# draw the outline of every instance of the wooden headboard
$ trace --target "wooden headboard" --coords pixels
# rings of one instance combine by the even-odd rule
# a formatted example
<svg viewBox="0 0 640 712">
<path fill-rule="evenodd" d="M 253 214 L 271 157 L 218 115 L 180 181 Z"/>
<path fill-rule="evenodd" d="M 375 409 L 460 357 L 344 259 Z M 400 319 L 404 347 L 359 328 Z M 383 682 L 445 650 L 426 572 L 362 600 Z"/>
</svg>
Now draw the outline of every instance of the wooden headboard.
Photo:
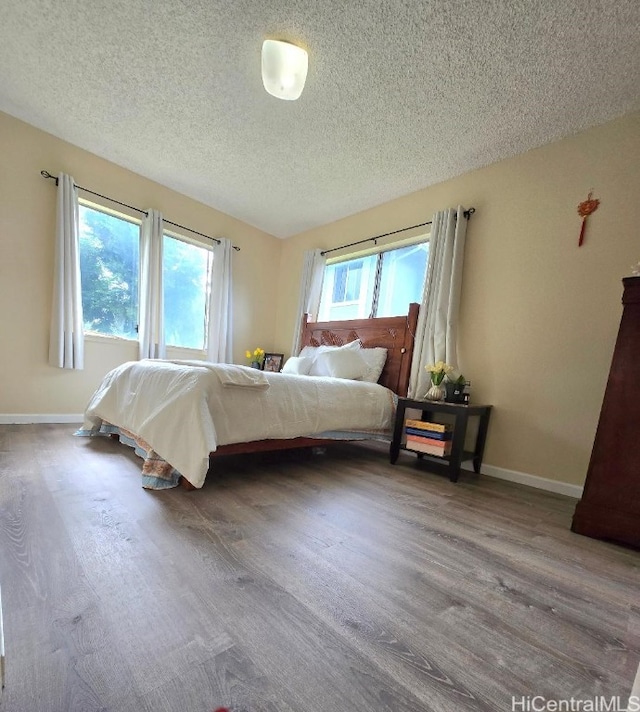
<svg viewBox="0 0 640 712">
<path fill-rule="evenodd" d="M 412 303 L 406 316 L 374 318 L 327 322 L 307 322 L 307 315 L 303 315 L 301 346 L 318 346 L 322 345 L 339 346 L 359 339 L 364 348 L 383 347 L 388 350 L 387 359 L 379 383 L 401 396 L 407 396 L 419 307 L 418 303 Z"/>
</svg>

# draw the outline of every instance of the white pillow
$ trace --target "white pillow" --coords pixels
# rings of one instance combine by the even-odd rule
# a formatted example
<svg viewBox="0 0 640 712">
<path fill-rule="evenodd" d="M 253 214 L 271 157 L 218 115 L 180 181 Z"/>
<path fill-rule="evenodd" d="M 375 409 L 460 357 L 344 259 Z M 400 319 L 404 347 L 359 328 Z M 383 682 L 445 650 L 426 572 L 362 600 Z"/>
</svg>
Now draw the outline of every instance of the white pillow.
<svg viewBox="0 0 640 712">
<path fill-rule="evenodd" d="M 310 357 L 315 359 L 320 352 L 328 350 L 345 349 L 350 349 L 357 350 L 361 348 L 361 344 L 359 340 L 355 340 L 344 345 L 340 346 L 321 345 L 316 347 L 314 346 L 304 346 L 298 355 L 301 357 Z"/>
<path fill-rule="evenodd" d="M 320 347 L 304 346 L 300 352 L 298 357 L 310 358 L 313 362 L 318 354 Z"/>
<path fill-rule="evenodd" d="M 285 363 L 282 369 L 282 373 L 301 375 L 308 375 L 313 362 L 313 358 L 309 356 L 307 357 L 299 357 L 291 356 Z"/>
<path fill-rule="evenodd" d="M 375 347 L 373 348 L 363 348 L 358 352 L 364 360 L 366 364 L 366 368 L 360 380 L 377 383 L 384 368 L 387 357 L 387 348 Z"/>
<path fill-rule="evenodd" d="M 361 379 L 368 368 L 366 363 L 360 354 L 360 350 L 341 348 L 336 349 L 328 349 L 319 353 L 313 364 L 311 375 L 329 376 L 335 378 L 349 379 L 354 380 Z M 312 374 L 315 369 L 316 373 Z"/>
<path fill-rule="evenodd" d="M 355 352 L 360 350 L 361 346 L 360 342 L 356 340 L 342 346 L 334 346 L 322 345 L 318 347 L 304 347 L 301 352 L 301 355 L 308 356 L 312 356 L 314 360 L 308 375 L 317 376 L 325 376 L 329 375 L 326 365 L 319 365 L 318 360 L 321 354 L 326 353 L 331 353 L 340 351 Z"/>
</svg>

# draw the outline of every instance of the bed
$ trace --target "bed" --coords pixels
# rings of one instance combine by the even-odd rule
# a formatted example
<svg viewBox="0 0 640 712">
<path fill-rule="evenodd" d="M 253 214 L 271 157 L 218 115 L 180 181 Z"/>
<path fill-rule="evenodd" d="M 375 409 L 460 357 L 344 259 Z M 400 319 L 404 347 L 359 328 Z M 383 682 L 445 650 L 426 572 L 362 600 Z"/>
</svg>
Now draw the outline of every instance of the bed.
<svg viewBox="0 0 640 712">
<path fill-rule="evenodd" d="M 91 399 L 85 413 L 85 422 L 77 435 L 110 435 L 133 447 L 143 459 L 143 488 L 164 489 L 181 484 L 190 490 L 201 487 L 213 460 L 223 455 L 323 446 L 339 440 L 360 440 L 375 439 L 389 441 L 397 397 L 407 394 L 419 305 L 412 304 L 406 316 L 330 322 L 310 322 L 303 317 L 301 356 L 308 352 L 331 352 L 330 357 L 347 356 L 347 351 L 370 355 L 386 348 L 386 360 L 377 383 L 339 378 L 265 372 L 245 367 L 194 361 L 139 361 L 123 364 L 107 374 Z"/>
</svg>

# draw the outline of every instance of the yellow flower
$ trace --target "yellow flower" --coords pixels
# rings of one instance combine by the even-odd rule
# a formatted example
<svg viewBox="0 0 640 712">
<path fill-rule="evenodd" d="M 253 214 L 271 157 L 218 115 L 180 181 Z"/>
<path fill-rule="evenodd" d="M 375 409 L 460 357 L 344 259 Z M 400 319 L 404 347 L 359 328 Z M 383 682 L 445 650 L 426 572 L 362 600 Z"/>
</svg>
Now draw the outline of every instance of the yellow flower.
<svg viewBox="0 0 640 712">
<path fill-rule="evenodd" d="M 440 385 L 447 374 L 451 373 L 454 369 L 454 367 L 442 361 L 439 361 L 434 364 L 429 364 L 425 366 L 425 370 L 431 374 L 431 382 L 435 385 Z"/>
<path fill-rule="evenodd" d="M 261 347 L 257 347 L 254 351 L 248 350 L 245 351 L 245 356 L 249 361 L 253 362 L 257 362 L 261 363 L 264 358 L 265 352 Z"/>
</svg>

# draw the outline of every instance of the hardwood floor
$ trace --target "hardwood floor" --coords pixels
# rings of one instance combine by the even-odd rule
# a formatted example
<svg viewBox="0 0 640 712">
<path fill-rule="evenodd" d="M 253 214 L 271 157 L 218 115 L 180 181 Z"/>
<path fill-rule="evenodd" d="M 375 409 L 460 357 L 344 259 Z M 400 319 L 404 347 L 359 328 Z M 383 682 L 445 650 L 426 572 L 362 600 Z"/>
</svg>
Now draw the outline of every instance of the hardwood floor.
<svg viewBox="0 0 640 712">
<path fill-rule="evenodd" d="M 147 492 L 140 487 L 140 463 L 131 450 L 110 439 L 73 438 L 71 425 L 0 426 L 0 584 L 2 588 L 6 658 L 6 687 L 0 701 L 2 712 L 106 711 L 209 712 L 224 704 L 236 712 L 408 712 L 512 709 L 512 696 L 540 695 L 557 700 L 629 695 L 640 657 L 640 552 L 572 534 L 569 529 L 576 500 L 466 473 L 456 485 L 421 468 L 404 452 L 394 468 L 381 446 L 338 445 L 321 455 L 282 454 L 217 459 L 202 491 Z"/>
</svg>

